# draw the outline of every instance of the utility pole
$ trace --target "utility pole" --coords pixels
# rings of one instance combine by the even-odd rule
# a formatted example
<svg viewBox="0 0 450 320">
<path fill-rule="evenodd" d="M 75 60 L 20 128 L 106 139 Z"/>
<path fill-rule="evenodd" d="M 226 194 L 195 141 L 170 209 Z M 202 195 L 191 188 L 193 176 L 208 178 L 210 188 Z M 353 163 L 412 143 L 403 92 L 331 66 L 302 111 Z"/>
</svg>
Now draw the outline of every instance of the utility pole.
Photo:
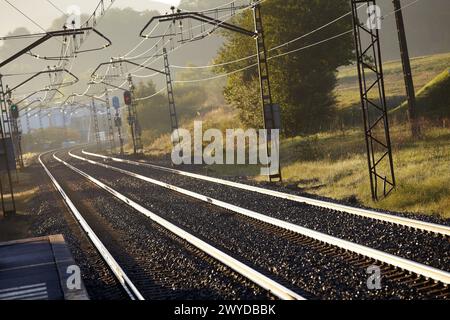
<svg viewBox="0 0 450 320">
<path fill-rule="evenodd" d="M 102 145 L 99 132 L 99 126 L 98 119 L 97 110 L 94 97 L 93 96 L 92 101 L 91 115 L 93 126 L 94 124 L 94 133 L 98 150 L 100 150 L 102 149 Z"/>
<path fill-rule="evenodd" d="M 2 76 L 0 73 L 0 111 L 1 115 L 0 128 L 0 137 L 1 141 L 0 148 L 0 194 L 2 205 L 3 216 L 14 215 L 16 212 L 16 208 L 12 181 L 11 176 L 11 167 L 9 152 L 8 148 L 10 135 L 10 127 L 7 103 L 2 80 Z"/>
<path fill-rule="evenodd" d="M 267 154 L 276 152 L 279 156 L 279 146 L 277 142 L 275 142 L 275 147 L 278 150 L 272 150 L 272 137 L 271 130 L 276 129 L 280 129 L 280 124 L 278 124 L 276 120 L 277 116 L 272 97 L 269 73 L 267 49 L 266 48 L 261 9 L 261 4 L 254 2 L 253 5 L 253 11 L 255 31 L 257 35 L 256 39 L 256 44 L 258 60 L 258 66 L 260 85 L 260 92 L 263 111 L 263 116 L 265 128 L 267 131 Z M 281 168 L 279 164 L 275 172 L 270 172 L 269 178 L 272 183 L 274 180 L 282 181 Z"/>
<path fill-rule="evenodd" d="M 409 54 L 402 10 L 401 4 L 400 0 L 393 0 L 398 36 L 401 57 L 403 69 L 404 79 L 406 89 L 408 105 L 408 116 L 411 127 L 412 135 L 413 138 L 420 138 L 421 134 L 421 130 L 419 122 L 417 117 L 416 100 L 415 90 L 413 80 L 411 67 Z"/>
<path fill-rule="evenodd" d="M 39 107 L 38 111 L 39 125 L 41 134 L 44 128 L 43 125 L 41 111 L 42 113 L 42 109 L 43 108 Z"/>
<path fill-rule="evenodd" d="M 124 96 L 125 103 L 128 108 L 128 122 L 130 126 L 131 135 L 132 139 L 134 155 L 141 154 L 143 153 L 143 146 L 141 137 L 142 131 L 139 123 L 137 111 L 137 103 L 135 97 L 135 88 L 133 82 L 132 75 L 128 73 L 127 78 L 128 86 L 128 90 L 124 90 L 123 88 L 101 81 L 105 85 L 114 87 L 121 90 L 125 91 Z M 140 69 L 144 69 L 156 72 L 157 73 L 165 74 L 164 72 L 125 59 L 116 59 L 112 58 L 109 62 L 100 63 L 91 75 L 91 79 L 95 79 L 97 76 L 97 71 L 102 67 L 108 65 L 112 65 L 125 63 L 133 65 L 139 67 Z M 117 109 L 116 116 L 116 126 L 121 123 L 121 119 Z M 123 141 L 121 137 L 121 133 L 119 130 L 119 137 L 121 145 L 121 154 L 123 154 Z"/>
<path fill-rule="evenodd" d="M 115 150 L 116 147 L 115 142 L 114 129 L 110 103 L 109 97 L 108 90 L 109 89 L 105 88 L 105 98 L 107 119 L 108 133 L 108 137 L 110 144 L 110 150 L 111 154 L 113 154 Z"/>
<path fill-rule="evenodd" d="M 31 134 L 31 130 L 30 115 L 27 109 L 26 111 L 26 115 L 25 113 L 26 118 L 27 134 Z"/>
<path fill-rule="evenodd" d="M 64 140 L 67 140 L 68 136 L 66 120 L 66 110 L 65 112 L 64 108 L 61 108 L 63 124 L 64 138 Z"/>
<path fill-rule="evenodd" d="M 166 79 L 168 98 L 169 106 L 169 110 L 171 125 L 171 131 L 172 135 L 175 133 L 172 140 L 173 145 L 179 144 L 180 142 L 179 128 L 177 115 L 175 102 L 174 95 L 173 86 L 170 67 L 168 56 L 166 48 L 163 48 L 164 64 Z"/>
<path fill-rule="evenodd" d="M 132 78 L 131 74 L 129 74 L 127 79 L 129 86 L 130 100 L 128 104 L 128 109 L 129 115 L 128 120 L 130 127 L 133 143 L 134 155 L 143 154 L 143 147 L 141 137 L 141 129 L 138 118 L 137 109 L 137 105 L 134 94 L 135 89 Z"/>
<path fill-rule="evenodd" d="M 116 128 L 117 128 L 119 141 L 120 147 L 120 155 L 122 155 L 124 154 L 124 150 L 123 146 L 124 142 L 123 140 L 121 126 L 122 128 L 122 119 L 119 112 L 119 108 L 117 108 L 114 120 Z"/>
</svg>

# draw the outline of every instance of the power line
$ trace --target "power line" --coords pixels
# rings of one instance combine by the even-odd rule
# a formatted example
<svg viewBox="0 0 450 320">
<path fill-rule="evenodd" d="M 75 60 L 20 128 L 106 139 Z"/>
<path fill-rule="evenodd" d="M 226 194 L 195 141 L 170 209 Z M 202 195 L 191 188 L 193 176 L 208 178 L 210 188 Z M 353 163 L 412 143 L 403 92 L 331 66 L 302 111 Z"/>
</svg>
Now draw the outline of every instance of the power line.
<svg viewBox="0 0 450 320">
<path fill-rule="evenodd" d="M 343 15 L 307 33 L 280 45 L 279 45 L 270 49 L 269 48 L 269 52 L 291 44 L 306 37 L 315 33 L 339 21 L 348 16 L 353 12 L 349 11 Z M 251 59 L 258 55 L 254 54 L 245 57 L 226 62 L 215 64 L 200 66 L 185 66 L 171 65 L 171 67 L 181 69 L 202 69 L 218 67 L 232 64 Z M 403 6 L 400 10 L 411 6 L 415 4 L 421 0 L 416 0 Z M 381 17 L 381 19 L 385 19 L 399 10 L 395 10 Z M 362 5 L 357 8 L 358 10 L 366 5 Z M 288 53 L 296 52 L 296 50 L 293 50 Z"/>
<path fill-rule="evenodd" d="M 232 14 L 224 20 L 210 29 L 204 31 L 201 35 L 205 35 L 205 37 L 210 36 L 213 30 L 230 19 L 233 18 L 236 13 L 240 13 L 253 7 L 254 4 L 260 4 L 268 0 L 260 0 L 256 2 L 249 5 L 243 8 L 236 10 L 235 14 Z M 150 57 L 143 62 L 142 65 L 146 66 L 150 65 L 154 63 L 162 58 L 162 56 L 158 58 L 151 62 L 148 62 L 157 55 L 155 53 Z M 174 52 L 186 44 L 184 43 L 170 50 L 170 52 Z M 133 70 L 129 73 L 134 73 L 140 71 L 143 67 L 138 67 Z M 140 55 L 145 54 L 155 47 L 163 38 L 161 38 L 154 46 L 145 52 Z M 163 47 L 172 40 L 172 37 L 162 45 Z M 122 88 L 127 82 L 126 80 L 118 87 Z M 138 44 L 131 52 L 135 50 L 141 44 Z M 89 85 L 85 92 L 89 91 L 90 85 Z M 137 55 L 131 59 L 141 56 Z M 154 28 L 151 30 L 153 31 L 156 29 Z M 222 17 L 228 16 L 227 14 Z M 116 88 L 111 91 L 117 90 Z M 143 41 L 139 42 L 143 44 Z M 145 77 L 144 75 L 139 77 Z M 108 75 L 106 73 L 105 77 Z M 146 40 L 148 39 L 143 39 Z"/>
<path fill-rule="evenodd" d="M 306 37 L 319 31 L 337 22 L 351 14 L 351 11 L 350 11 L 319 27 L 301 36 L 282 44 L 268 50 L 273 51 L 282 47 L 286 46 Z M 352 29 L 331 37 L 306 46 L 273 56 L 269 58 L 269 60 L 307 49 L 343 36 L 352 32 Z M 209 68 L 227 65 L 250 59 L 256 57 L 256 54 L 227 62 L 205 66 L 181 66 L 171 65 L 171 67 L 183 69 L 198 69 Z M 184 80 L 172 81 L 175 83 L 189 83 L 200 82 L 217 79 L 240 72 L 253 67 L 258 64 L 253 64 L 246 67 L 227 73 L 208 78 L 192 80 Z M 421 0 L 416 0 L 403 6 L 402 8 L 406 8 L 420 1 Z M 393 11 L 383 16 L 382 19 L 386 18 L 397 11 Z M 142 63 L 144 65 L 157 54 L 155 54 L 147 59 Z M 150 74 L 152 75 L 145 76 L 133 75 L 142 78 L 150 77 L 157 74 Z M 183 46 L 185 44 L 182 44 L 170 51 L 172 52 Z M 241 9 L 242 12 L 252 7 L 248 5 L 248 7 Z M 136 72 L 140 70 L 139 67 L 131 72 Z M 220 22 L 223 23 L 234 16 L 232 16 L 227 19 Z M 158 59 L 148 64 L 149 65 L 156 62 Z M 365 5 L 361 5 L 356 9 L 359 9 Z M 261 0 L 259 3 L 266 1 L 267 0 Z M 214 30 L 215 26 L 208 31 Z M 125 81 L 120 87 L 121 87 L 127 82 Z M 227 5 L 223 5 L 218 7 L 222 7 Z"/>
<path fill-rule="evenodd" d="M 7 3 L 13 8 L 17 11 L 27 19 L 40 29 L 46 33 L 47 33 L 47 29 L 46 31 L 41 25 L 31 18 L 21 10 L 15 6 L 9 1 L 7 0 L 3 0 Z"/>
<path fill-rule="evenodd" d="M 105 0 L 100 0 L 97 5 L 94 11 L 89 17 L 83 24 L 84 25 L 89 25 L 89 21 L 92 19 L 96 19 L 96 13 L 98 8 L 102 7 L 102 12 L 101 10 L 100 18 L 102 18 L 115 2 L 117 0 L 110 0 L 110 4 L 106 7 L 105 11 L 103 7 L 103 1 Z M 72 60 L 70 64 L 69 71 L 70 72 L 72 71 L 76 57 L 76 52 L 74 51 L 72 55 Z M 90 85 L 89 85 L 85 92 L 84 91 L 83 95 L 89 91 Z M 54 96 L 49 100 L 51 101 L 54 97 Z M 98 24 L 98 21 L 96 21 L 95 24 Z M 67 50 L 69 47 L 68 45 Z"/>
<path fill-rule="evenodd" d="M 232 14 L 224 20 L 220 21 L 221 22 L 216 25 L 215 25 L 210 29 L 204 31 L 204 32 L 200 33 L 200 36 L 204 36 L 207 37 L 211 35 L 214 30 L 219 26 L 225 23 L 229 20 L 235 16 Z M 235 14 L 239 14 L 253 7 L 253 5 L 263 3 L 268 0 L 259 0 L 245 7 L 238 10 L 236 10 Z M 169 53 L 177 50 L 189 42 L 186 42 L 172 49 Z M 143 65 L 147 66 L 159 60 L 162 56 L 161 57 L 152 62 L 148 64 L 146 64 L 150 59 L 147 60 L 142 63 Z M 136 72 L 136 70 L 141 70 L 141 68 L 136 69 L 131 72 Z"/>
<path fill-rule="evenodd" d="M 46 2 L 47 2 L 53 7 L 61 13 L 66 16 L 67 16 L 69 15 L 65 12 L 51 1 L 52 0 L 46 0 Z"/>
<path fill-rule="evenodd" d="M 350 11 L 345 14 L 319 27 L 307 33 L 280 45 L 279 45 L 270 49 L 269 48 L 269 52 L 275 50 L 293 43 L 315 33 L 339 21 L 348 16 L 353 12 Z M 171 65 L 171 67 L 182 69 L 200 69 L 217 67 L 232 64 L 253 58 L 257 56 L 255 53 L 254 55 L 250 55 L 246 57 L 240 58 L 235 60 L 222 63 L 202 66 L 181 66 Z M 358 9 L 364 6 L 365 5 L 361 5 Z"/>
<path fill-rule="evenodd" d="M 352 33 L 353 30 L 349 30 L 344 32 L 326 39 L 309 45 L 296 49 L 286 52 L 273 56 L 269 57 L 268 60 L 283 56 L 296 52 L 304 50 L 332 40 L 343 36 L 347 34 Z"/>
<path fill-rule="evenodd" d="M 168 89 L 164 88 L 160 90 L 149 96 L 135 99 L 136 101 L 140 101 L 147 100 L 154 97 L 158 95 L 164 91 Z"/>
<path fill-rule="evenodd" d="M 349 30 L 342 33 L 314 43 L 303 47 L 273 56 L 269 57 L 268 60 L 270 60 L 276 58 L 296 52 L 305 50 L 307 49 L 321 44 L 335 39 L 343 36 L 352 32 L 352 30 Z M 191 80 L 184 80 L 172 81 L 175 83 L 189 83 L 200 82 L 218 79 L 224 77 L 255 67 L 255 66 L 259 65 L 256 63 L 230 72 L 207 78 Z"/>
</svg>

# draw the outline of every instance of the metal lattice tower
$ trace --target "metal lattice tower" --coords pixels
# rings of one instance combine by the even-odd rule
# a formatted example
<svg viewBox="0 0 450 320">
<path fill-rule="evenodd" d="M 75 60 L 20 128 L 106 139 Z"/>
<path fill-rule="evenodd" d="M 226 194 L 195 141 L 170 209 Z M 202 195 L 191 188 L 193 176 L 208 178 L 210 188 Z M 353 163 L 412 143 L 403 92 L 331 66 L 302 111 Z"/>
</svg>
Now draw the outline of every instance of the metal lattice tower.
<svg viewBox="0 0 450 320">
<path fill-rule="evenodd" d="M 21 143 L 22 137 L 22 133 L 20 121 L 16 119 L 11 118 L 12 135 L 13 139 L 14 148 L 15 152 L 15 156 L 16 166 L 22 168 L 24 167 L 22 149 Z"/>
<path fill-rule="evenodd" d="M 66 112 L 63 108 L 61 109 L 62 115 L 63 125 L 64 135 L 64 139 L 67 139 L 68 135 L 67 123 L 66 123 L 67 121 L 66 116 Z"/>
<path fill-rule="evenodd" d="M 42 117 L 41 112 L 42 114 L 42 109 L 40 106 L 38 111 L 39 125 L 41 133 L 44 128 L 43 127 Z"/>
<path fill-rule="evenodd" d="M 255 31 L 257 35 L 256 40 L 260 86 L 260 91 L 263 110 L 263 116 L 265 128 L 267 131 L 267 152 L 271 154 L 274 150 L 272 150 L 272 144 L 271 129 L 278 129 L 275 120 L 274 106 L 272 98 L 269 73 L 267 49 L 266 49 L 263 25 L 261 10 L 261 5 L 258 3 L 253 6 L 253 8 Z M 278 181 L 282 181 L 281 168 L 279 165 L 275 173 L 271 172 L 269 176 L 271 182 L 278 180 Z"/>
<path fill-rule="evenodd" d="M 180 143 L 179 128 L 174 95 L 173 86 L 170 67 L 168 56 L 166 48 L 163 48 L 164 64 L 165 71 L 166 77 L 167 90 L 169 106 L 169 110 L 171 125 L 171 133 L 175 133 L 174 139 L 171 141 L 174 145 Z"/>
<path fill-rule="evenodd" d="M 21 124 L 19 120 L 10 115 L 9 119 L 11 126 L 11 136 L 13 144 L 15 157 L 16 167 L 24 168 L 22 149 L 21 143 L 22 135 Z M 12 105 L 11 94 L 10 92 L 7 97 L 7 105 L 9 109 L 10 109 Z"/>
<path fill-rule="evenodd" d="M 94 127 L 94 133 L 96 141 L 97 147 L 100 151 L 102 147 L 100 136 L 99 129 L 99 124 L 98 119 L 97 110 L 94 98 L 92 98 L 92 106 L 91 111 L 92 123 Z"/>
<path fill-rule="evenodd" d="M 141 128 L 138 120 L 137 109 L 137 104 L 135 100 L 134 92 L 135 88 L 133 82 L 131 74 L 128 77 L 129 90 L 131 94 L 131 106 L 128 106 L 129 115 L 128 119 L 132 136 L 133 141 L 134 153 L 135 155 L 143 153 L 143 146 L 141 136 Z"/>
<path fill-rule="evenodd" d="M 30 114 L 29 113 L 27 110 L 25 115 L 26 117 L 26 121 L 27 133 L 30 134 L 31 132 Z"/>
<path fill-rule="evenodd" d="M 376 0 L 351 0 L 356 56 L 359 82 L 360 84 L 360 94 L 368 159 L 368 164 L 370 179 L 372 198 L 377 201 L 381 196 L 387 196 L 396 186 L 388 118 L 383 73 L 379 30 L 360 23 L 357 9 L 360 3 L 364 3 L 368 6 L 376 6 Z M 365 23 L 367 16 L 363 20 Z"/>
<path fill-rule="evenodd" d="M 9 160 L 7 144 L 7 139 L 10 138 L 10 130 L 8 108 L 6 98 L 2 81 L 2 77 L 0 74 L 0 113 L 1 111 L 0 136 L 1 142 L 0 149 L 0 161 L 2 165 L 2 169 L 0 172 L 0 194 L 2 205 L 3 214 L 5 215 L 15 214 L 16 210 L 14 194 L 12 181 L 11 176 L 11 170 Z"/>
<path fill-rule="evenodd" d="M 114 117 L 115 124 L 117 128 L 118 134 L 119 143 L 120 147 L 120 155 L 122 155 L 124 154 L 124 150 L 123 145 L 124 143 L 122 135 L 122 127 L 121 129 L 122 124 L 122 120 L 118 109 L 116 109 L 115 118 Z"/>
<path fill-rule="evenodd" d="M 110 150 L 111 154 L 113 154 L 116 148 L 114 132 L 113 118 L 112 118 L 110 102 L 107 88 L 105 88 L 106 113 L 107 117 L 108 134 L 108 138 L 110 145 Z"/>
</svg>

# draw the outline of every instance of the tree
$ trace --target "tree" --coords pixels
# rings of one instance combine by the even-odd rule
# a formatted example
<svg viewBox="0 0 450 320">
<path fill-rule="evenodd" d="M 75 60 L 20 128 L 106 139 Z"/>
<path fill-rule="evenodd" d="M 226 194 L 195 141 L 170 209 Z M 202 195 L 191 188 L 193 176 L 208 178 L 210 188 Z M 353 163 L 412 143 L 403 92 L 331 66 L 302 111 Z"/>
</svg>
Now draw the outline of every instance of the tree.
<svg viewBox="0 0 450 320">
<path fill-rule="evenodd" d="M 333 120 L 335 100 L 333 92 L 336 82 L 337 67 L 350 63 L 352 56 L 352 36 L 349 34 L 344 36 L 294 53 L 271 59 L 269 64 L 274 102 L 281 104 L 283 120 L 283 133 L 287 136 L 316 132 L 324 128 Z M 265 2 L 262 6 L 263 22 L 265 30 L 267 48 L 271 48 L 294 39 L 311 31 L 350 11 L 349 0 L 272 0 Z M 230 75 L 225 92 L 226 100 L 238 110 L 240 118 L 244 124 L 250 127 L 262 127 L 262 113 L 258 93 L 259 82 L 257 67 Z M 215 63 L 221 63 L 252 55 L 256 52 L 254 40 L 240 34 L 224 31 L 226 41 L 216 59 Z M 328 27 L 295 42 L 286 47 L 271 51 L 269 57 L 313 44 L 351 29 L 351 17 L 349 16 Z M 217 68 L 217 72 L 231 72 L 256 63 L 256 58 Z M 236 18 L 233 22 L 253 31 L 253 18 L 250 11 Z"/>
</svg>

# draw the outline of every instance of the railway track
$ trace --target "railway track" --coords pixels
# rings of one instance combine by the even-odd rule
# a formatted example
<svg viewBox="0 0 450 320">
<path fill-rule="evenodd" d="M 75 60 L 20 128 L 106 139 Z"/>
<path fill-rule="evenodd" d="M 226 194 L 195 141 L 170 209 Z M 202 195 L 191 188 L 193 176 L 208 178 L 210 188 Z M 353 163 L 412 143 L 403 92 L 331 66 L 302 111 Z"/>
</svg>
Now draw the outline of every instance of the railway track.
<svg viewBox="0 0 450 320">
<path fill-rule="evenodd" d="M 108 166 L 109 170 L 114 170 L 177 192 L 207 202 L 211 202 L 228 209 L 244 214 L 257 212 L 264 219 L 272 218 L 287 223 L 303 227 L 307 229 L 375 249 L 445 271 L 450 271 L 450 238 L 447 233 L 448 226 L 411 219 L 407 219 L 411 224 L 404 220 L 400 224 L 367 217 L 333 209 L 328 209 L 321 206 L 317 207 L 313 205 L 266 195 L 253 191 L 252 186 L 241 184 L 241 189 L 205 180 L 210 178 L 197 179 L 193 177 L 187 177 L 183 174 L 174 173 L 172 168 L 154 169 L 152 165 L 134 165 L 141 162 L 125 162 L 113 161 L 108 157 L 85 152 L 74 152 L 79 156 L 87 157 Z M 435 232 L 413 227 L 419 224 L 428 228 L 435 227 Z M 211 178 L 215 180 L 220 180 L 227 184 L 236 182 Z M 402 217 L 386 214 L 382 214 L 396 219 Z M 258 188 L 271 193 L 273 190 Z M 250 190 L 245 190 L 243 186 L 248 186 Z M 374 216 L 380 213 L 373 211 Z M 335 204 L 327 203 L 331 207 Z"/>
<path fill-rule="evenodd" d="M 124 196 L 60 159 L 53 153 L 54 159 L 68 168 L 79 174 L 95 185 L 97 188 L 114 195 L 117 199 L 122 200 L 125 204 L 142 213 L 154 223 L 157 229 L 173 240 L 188 246 L 190 252 L 201 258 L 208 263 L 214 265 L 217 270 L 221 270 L 228 279 L 229 282 L 237 281 L 246 282 L 251 282 L 250 288 L 255 292 L 259 291 L 266 292 L 266 298 L 274 297 L 282 299 L 292 299 L 301 300 L 305 298 L 232 257 L 226 253 L 212 246 L 198 238 L 154 214 Z M 143 300 L 145 295 L 136 288 L 145 286 L 144 282 L 149 282 L 135 274 L 129 277 L 124 270 L 130 269 L 126 262 L 121 265 L 114 259 L 113 254 L 108 251 L 107 247 L 99 238 L 80 212 L 77 207 L 45 164 L 40 156 L 39 161 L 50 178 L 55 187 L 61 195 L 73 214 L 105 261 L 131 299 Z M 142 260 L 142 257 L 131 257 L 135 260 Z M 134 282 L 129 278 L 138 278 L 138 282 Z M 261 294 L 254 296 L 260 298 L 265 296 Z M 169 298 L 171 297 L 162 295 L 160 298 Z M 247 299 L 252 295 L 248 295 L 243 297 Z M 218 279 L 224 275 L 217 275 Z M 170 287 L 170 283 L 163 284 Z M 167 281 L 167 277 L 165 275 L 163 278 Z M 166 294 L 169 294 L 166 289 Z M 134 283 L 141 283 L 138 285 Z"/>
<path fill-rule="evenodd" d="M 288 243 L 309 248 L 326 256 L 338 257 L 348 263 L 361 269 L 374 265 L 380 265 L 385 279 L 401 286 L 407 285 L 409 290 L 413 290 L 420 296 L 440 298 L 448 297 L 449 274 L 447 272 L 412 261 L 391 255 L 366 247 L 338 239 L 293 225 L 283 221 L 278 221 L 253 212 L 233 210 L 236 214 L 241 216 L 241 221 L 252 225 L 277 238 L 281 238 Z M 89 164 L 99 166 L 109 170 L 108 175 L 111 175 L 111 170 L 117 171 L 121 174 L 130 176 L 146 182 L 151 182 L 159 187 L 163 186 L 171 191 L 179 191 L 176 187 L 154 182 L 145 177 L 117 168 L 113 169 L 107 165 L 83 158 L 72 154 L 73 158 Z M 112 193 L 117 197 L 122 197 L 123 202 L 137 204 L 136 199 L 132 200 L 133 195 L 126 196 L 115 189 Z M 63 163 L 87 178 L 89 174 L 63 161 Z M 108 189 L 111 183 L 105 183 L 105 179 L 95 179 L 91 182 L 103 184 L 103 188 Z M 217 206 L 217 202 L 210 198 L 203 199 L 209 206 Z M 205 238 L 209 236 L 190 226 L 184 225 Z M 222 209 L 231 210 L 236 209 L 227 205 L 226 207 L 222 206 Z M 140 211 L 145 214 L 146 209 L 139 204 Z M 247 213 L 242 218 L 243 212 Z M 215 231 L 220 234 L 220 229 Z M 193 194 L 184 194 L 191 196 Z"/>
<path fill-rule="evenodd" d="M 114 157 L 88 152 L 82 149 L 82 153 L 89 156 L 95 157 L 114 162 L 123 163 L 150 168 L 161 171 L 175 174 L 217 184 L 242 190 L 254 192 L 260 194 L 310 205 L 321 208 L 333 210 L 371 219 L 403 226 L 408 228 L 412 228 L 423 231 L 430 232 L 446 236 L 450 236 L 450 226 L 448 226 L 412 219 L 389 214 L 382 213 L 371 210 L 357 208 L 331 202 L 309 198 L 292 194 L 277 191 L 254 186 L 247 184 L 211 177 L 189 172 L 166 167 L 160 166 L 145 162 L 140 162 Z"/>
<path fill-rule="evenodd" d="M 93 244 L 117 279 L 131 300 L 143 300 L 143 297 L 131 281 L 117 262 L 110 253 L 91 228 L 70 198 L 46 166 L 42 160 L 42 153 L 38 158 L 38 160 L 44 169 L 55 188 L 58 191 L 71 212 Z"/>
</svg>

